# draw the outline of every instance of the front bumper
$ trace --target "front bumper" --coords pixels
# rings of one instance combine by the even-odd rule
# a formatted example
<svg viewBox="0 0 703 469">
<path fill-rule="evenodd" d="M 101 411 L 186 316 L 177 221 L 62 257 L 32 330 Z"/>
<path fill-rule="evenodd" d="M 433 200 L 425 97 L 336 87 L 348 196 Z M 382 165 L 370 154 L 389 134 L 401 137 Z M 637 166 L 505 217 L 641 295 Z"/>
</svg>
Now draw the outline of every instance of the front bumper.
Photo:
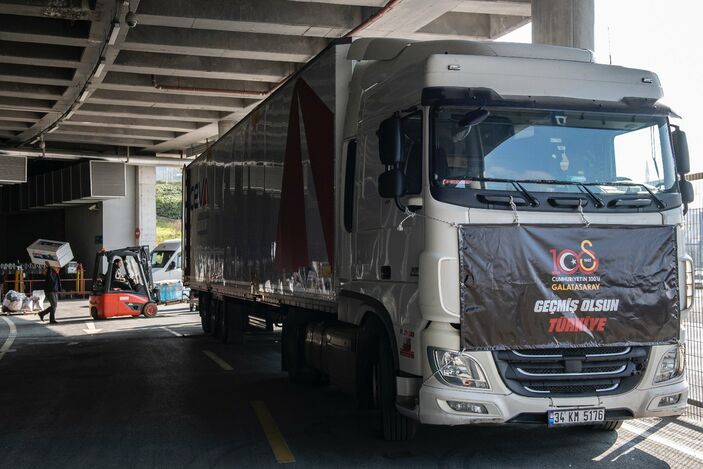
<svg viewBox="0 0 703 469">
<path fill-rule="evenodd" d="M 495 394 L 483 392 L 475 392 L 444 386 L 435 381 L 435 385 L 426 384 L 421 387 L 419 395 L 419 406 L 415 410 L 415 416 L 421 423 L 439 425 L 457 425 L 495 423 L 547 423 L 547 411 L 568 408 L 597 408 L 601 407 L 606 409 L 606 420 L 617 420 L 630 418 L 658 417 L 679 415 L 685 411 L 688 394 L 688 384 L 684 379 L 670 384 L 642 390 L 636 389 L 623 394 L 606 396 L 537 398 L 520 396 L 513 393 L 503 394 Z M 447 401 L 459 401 L 482 404 L 489 413 L 477 414 L 455 411 L 448 406 Z M 658 408 L 660 398 L 677 394 L 682 394 L 677 404 Z"/>
</svg>

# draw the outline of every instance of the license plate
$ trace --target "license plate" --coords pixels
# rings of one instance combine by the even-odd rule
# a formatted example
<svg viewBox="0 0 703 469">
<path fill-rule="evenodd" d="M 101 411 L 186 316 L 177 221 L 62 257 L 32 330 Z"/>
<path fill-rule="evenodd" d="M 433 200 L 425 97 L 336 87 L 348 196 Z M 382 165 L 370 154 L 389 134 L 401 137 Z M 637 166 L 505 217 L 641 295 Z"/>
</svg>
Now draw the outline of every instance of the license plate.
<svg viewBox="0 0 703 469">
<path fill-rule="evenodd" d="M 603 423 L 605 416 L 605 408 L 592 408 L 588 409 L 568 409 L 548 411 L 548 426 L 573 425 L 581 425 L 599 423 Z"/>
</svg>

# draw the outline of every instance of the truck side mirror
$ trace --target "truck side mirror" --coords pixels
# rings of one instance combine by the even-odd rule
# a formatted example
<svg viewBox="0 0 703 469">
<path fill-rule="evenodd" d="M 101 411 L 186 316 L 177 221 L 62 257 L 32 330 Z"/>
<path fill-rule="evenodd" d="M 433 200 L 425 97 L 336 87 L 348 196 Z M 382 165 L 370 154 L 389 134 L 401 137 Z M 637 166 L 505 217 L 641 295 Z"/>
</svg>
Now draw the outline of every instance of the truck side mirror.
<svg viewBox="0 0 703 469">
<path fill-rule="evenodd" d="M 378 188 L 380 196 L 384 198 L 394 198 L 401 197 L 405 194 L 406 188 L 406 179 L 404 173 L 399 169 L 395 168 L 384 172 L 378 178 Z"/>
<path fill-rule="evenodd" d="M 381 122 L 377 133 L 379 141 L 379 157 L 382 163 L 387 166 L 395 166 L 399 164 L 403 158 L 401 142 L 401 126 L 399 116 L 395 115 Z"/>
<path fill-rule="evenodd" d="M 691 204 L 694 200 L 694 189 L 692 183 L 689 181 L 682 178 L 679 182 L 679 189 L 681 194 L 682 202 L 685 204 Z"/>
<path fill-rule="evenodd" d="M 672 133 L 672 139 L 675 159 L 678 173 L 683 175 L 690 173 L 690 163 L 686 133 L 677 128 Z"/>
</svg>

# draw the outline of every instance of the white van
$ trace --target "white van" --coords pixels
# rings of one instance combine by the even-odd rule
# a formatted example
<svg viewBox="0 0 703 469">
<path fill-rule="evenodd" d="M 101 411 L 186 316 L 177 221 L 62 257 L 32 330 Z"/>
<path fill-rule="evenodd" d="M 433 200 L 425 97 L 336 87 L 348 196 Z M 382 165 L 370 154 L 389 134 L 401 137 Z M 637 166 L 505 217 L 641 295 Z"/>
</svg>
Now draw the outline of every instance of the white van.
<svg viewBox="0 0 703 469">
<path fill-rule="evenodd" d="M 151 254 L 151 262 L 153 279 L 154 283 L 171 280 L 182 280 L 181 255 L 181 239 L 172 239 L 164 241 L 157 246 Z"/>
</svg>

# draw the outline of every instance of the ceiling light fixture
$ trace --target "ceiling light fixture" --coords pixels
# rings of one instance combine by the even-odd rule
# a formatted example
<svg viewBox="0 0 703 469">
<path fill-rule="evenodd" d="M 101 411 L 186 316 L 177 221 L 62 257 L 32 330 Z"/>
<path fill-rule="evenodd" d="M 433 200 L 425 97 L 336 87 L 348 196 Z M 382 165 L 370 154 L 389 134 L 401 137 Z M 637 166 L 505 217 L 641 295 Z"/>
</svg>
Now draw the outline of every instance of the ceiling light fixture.
<svg viewBox="0 0 703 469">
<path fill-rule="evenodd" d="M 95 71 L 95 73 L 94 75 L 96 78 L 101 76 L 102 73 L 106 65 L 105 58 L 101 59 Z"/>
<path fill-rule="evenodd" d="M 115 45 L 118 35 L 120 31 L 120 26 L 119 22 L 113 22 L 112 25 L 112 30 L 109 37 L 108 41 L 108 45 L 113 46 Z"/>
</svg>

